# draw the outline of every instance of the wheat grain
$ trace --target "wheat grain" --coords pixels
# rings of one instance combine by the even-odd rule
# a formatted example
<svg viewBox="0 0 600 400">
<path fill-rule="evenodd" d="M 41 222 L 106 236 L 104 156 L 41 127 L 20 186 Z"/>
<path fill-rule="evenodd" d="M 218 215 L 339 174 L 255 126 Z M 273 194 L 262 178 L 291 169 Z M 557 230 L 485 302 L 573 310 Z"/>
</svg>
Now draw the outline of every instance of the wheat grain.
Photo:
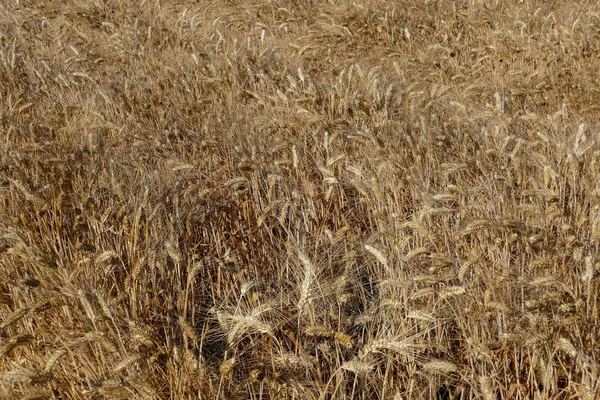
<svg viewBox="0 0 600 400">
<path fill-rule="evenodd" d="M 424 370 L 430 373 L 445 374 L 449 374 L 458 371 L 458 367 L 453 363 L 442 360 L 433 360 L 426 363 L 422 366 Z"/>
<path fill-rule="evenodd" d="M 100 254 L 95 260 L 95 264 L 103 263 L 110 260 L 114 258 L 118 258 L 118 254 L 115 252 L 111 250 L 107 250 Z"/>
<path fill-rule="evenodd" d="M 496 397 L 493 390 L 491 382 L 491 378 L 486 376 L 482 375 L 478 377 L 478 381 L 480 389 L 480 390 L 483 400 L 492 400 L 496 399 Z"/>
<path fill-rule="evenodd" d="M 101 395 L 114 397 L 119 398 L 131 398 L 132 392 L 130 388 L 122 383 L 114 380 L 106 380 L 101 383 L 98 392 Z"/>
<path fill-rule="evenodd" d="M 137 323 L 131 320 L 129 322 L 129 327 L 131 331 L 131 337 L 132 343 L 138 346 L 145 346 L 150 348 L 154 347 L 154 343 L 153 339 L 152 330 L 145 326 Z"/>
<path fill-rule="evenodd" d="M 13 324 L 21 319 L 30 312 L 30 308 L 20 308 L 11 313 L 11 314 L 0 323 L 0 328 L 4 329 L 5 328 Z"/>
<path fill-rule="evenodd" d="M 461 286 L 451 286 L 443 288 L 440 292 L 440 300 L 444 300 L 453 297 L 462 295 L 467 292 L 466 291 L 465 287 Z"/>
<path fill-rule="evenodd" d="M 434 284 L 438 282 L 439 280 L 437 275 L 431 274 L 423 274 L 425 275 L 420 275 L 414 276 L 413 280 L 414 280 L 415 283 Z"/>
<path fill-rule="evenodd" d="M 567 339 L 563 337 L 559 337 L 561 338 L 556 339 L 555 344 L 556 348 L 562 351 L 568 355 L 572 357 L 576 357 L 578 354 L 578 352 L 574 345 Z"/>
<path fill-rule="evenodd" d="M 432 314 L 422 310 L 415 310 L 408 312 L 406 315 L 407 318 L 423 321 L 430 322 L 436 322 L 437 319 Z"/>
<path fill-rule="evenodd" d="M 185 336 L 189 339 L 193 341 L 197 341 L 198 339 L 198 335 L 195 328 L 188 322 L 187 321 L 184 316 L 180 316 L 178 320 L 179 324 L 179 325 Z"/>
<path fill-rule="evenodd" d="M 137 353 L 139 354 L 132 354 L 126 357 L 114 367 L 113 372 L 113 373 L 117 374 L 132 364 L 136 363 L 142 359 L 144 355 Z"/>
<path fill-rule="evenodd" d="M 92 321 L 96 320 L 96 316 L 92 305 L 88 299 L 87 294 L 82 291 L 83 290 L 78 290 L 77 293 L 78 297 L 87 317 Z"/>
<path fill-rule="evenodd" d="M 458 279 L 462 282 L 464 281 L 466 276 L 471 269 L 476 264 L 480 261 L 481 256 L 477 250 L 474 250 L 471 254 L 468 260 L 463 263 L 460 268 L 458 274 Z"/>
<path fill-rule="evenodd" d="M 96 299 L 97 300 L 101 310 L 104 317 L 114 322 L 114 314 L 111 308 L 111 307 L 100 291 L 96 290 L 94 290 L 94 294 Z"/>
<path fill-rule="evenodd" d="M 57 350 L 47 359 L 45 364 L 44 371 L 49 372 L 51 371 L 60 358 L 67 354 L 67 350 L 63 349 L 58 349 L 60 350 Z"/>
<path fill-rule="evenodd" d="M 349 371 L 361 376 L 366 376 L 370 374 L 374 368 L 374 364 L 370 362 L 363 361 L 358 359 L 354 359 L 343 363 L 341 366 L 342 369 Z"/>
<path fill-rule="evenodd" d="M 309 336 L 313 337 L 314 336 L 318 336 L 327 338 L 331 337 L 335 334 L 334 330 L 328 327 L 324 326 L 309 326 L 304 329 L 304 333 Z"/>
<path fill-rule="evenodd" d="M 435 294 L 434 288 L 428 287 L 411 294 L 409 297 L 410 300 L 414 300 L 427 296 Z"/>
<path fill-rule="evenodd" d="M 365 245 L 364 248 L 370 253 L 385 267 L 387 267 L 387 260 L 386 258 L 381 251 L 372 246 L 368 245 Z"/>
<path fill-rule="evenodd" d="M 540 286 L 556 282 L 556 278 L 552 276 L 541 276 L 531 281 L 528 285 L 538 287 Z"/>
<path fill-rule="evenodd" d="M 285 222 L 287 219 L 289 210 L 292 203 L 289 201 L 285 201 L 281 208 L 281 210 L 278 219 L 281 225 L 285 227 Z"/>
<path fill-rule="evenodd" d="M 157 391 L 144 379 L 129 379 L 127 382 L 129 386 L 131 386 L 136 391 L 139 398 L 144 399 L 157 399 L 158 395 Z"/>
<path fill-rule="evenodd" d="M 405 261 L 408 262 L 417 257 L 424 254 L 427 254 L 429 250 L 425 247 L 420 247 L 413 250 L 406 254 L 404 258 Z"/>
<path fill-rule="evenodd" d="M 586 256 L 585 259 L 585 268 L 584 273 L 582 277 L 582 280 L 589 282 L 594 278 L 595 272 L 595 268 L 592 256 Z"/>
<path fill-rule="evenodd" d="M 302 313 L 309 299 L 310 292 L 316 270 L 314 266 L 307 256 L 302 252 L 298 250 L 298 256 L 304 268 L 304 278 L 300 290 L 300 297 L 297 304 L 297 307 L 300 313 Z"/>
<path fill-rule="evenodd" d="M 99 343 L 107 350 L 112 353 L 117 353 L 118 350 L 115 344 L 109 339 L 106 336 L 103 332 L 99 331 L 90 331 L 85 334 L 83 339 L 89 342 L 94 342 Z"/>
<path fill-rule="evenodd" d="M 334 336 L 333 336 L 335 341 L 339 344 L 348 349 L 351 349 L 354 345 L 354 341 L 351 336 L 343 332 L 335 332 Z"/>
<path fill-rule="evenodd" d="M 21 398 L 21 400 L 46 400 L 51 399 L 51 395 L 47 394 L 48 393 L 36 392 L 38 393 L 33 393 L 29 394 L 24 397 Z"/>
<path fill-rule="evenodd" d="M 126 278 L 125 287 L 128 291 L 132 291 L 132 284 L 138 281 L 140 275 L 143 268 L 146 264 L 146 260 L 145 257 L 141 257 L 136 263 L 129 276 Z"/>
<path fill-rule="evenodd" d="M 480 219 L 471 222 L 465 227 L 461 234 L 462 235 L 469 235 L 477 231 L 490 226 L 492 222 L 486 219 Z"/>
<path fill-rule="evenodd" d="M 381 302 L 380 308 L 384 309 L 387 308 L 395 310 L 402 310 L 405 306 L 404 302 L 393 300 L 388 299 Z"/>
<path fill-rule="evenodd" d="M 385 339 L 378 339 L 373 341 L 369 343 L 362 349 L 360 358 L 362 359 L 366 357 L 372 353 L 376 353 L 380 352 L 384 350 L 395 352 L 404 355 L 412 355 L 413 349 L 417 347 L 411 338 L 403 340 Z"/>
<path fill-rule="evenodd" d="M 276 366 L 280 368 L 285 370 L 310 369 L 314 367 L 314 360 L 304 356 L 299 356 L 292 354 L 286 354 L 288 353 L 276 355 L 274 361 Z"/>
<path fill-rule="evenodd" d="M 219 371 L 222 378 L 227 379 L 231 379 L 234 367 L 235 367 L 237 361 L 238 360 L 234 357 L 231 358 L 226 360 L 221 363 L 219 367 Z"/>
<path fill-rule="evenodd" d="M 19 334 L 9 338 L 0 348 L 0 355 L 2 356 L 6 355 L 12 351 L 12 350 L 18 346 L 24 345 L 30 343 L 34 340 L 34 336 L 27 334 Z"/>
<path fill-rule="evenodd" d="M 265 378 L 265 374 L 263 369 L 259 368 L 255 368 L 250 371 L 249 376 L 249 381 L 253 383 L 258 382 L 262 382 Z"/>
<path fill-rule="evenodd" d="M 239 337 L 243 336 L 248 332 L 255 332 L 270 335 L 272 335 L 272 328 L 267 324 L 259 320 L 253 316 L 230 316 L 233 324 L 227 337 L 228 343 L 234 343 Z"/>
<path fill-rule="evenodd" d="M 165 248 L 168 255 L 173 261 L 175 264 L 179 263 L 184 260 L 183 259 L 183 255 L 180 250 L 176 244 L 170 241 L 169 241 L 165 243 Z"/>
<path fill-rule="evenodd" d="M 9 382 L 21 383 L 28 384 L 42 384 L 47 382 L 51 379 L 52 375 L 47 372 L 33 368 L 22 368 L 18 369 L 9 371 L 4 374 L 4 378 Z"/>
<path fill-rule="evenodd" d="M 42 300 L 34 305 L 31 310 L 31 313 L 36 314 L 38 314 L 48 310 L 53 307 L 61 303 L 54 300 Z"/>
</svg>

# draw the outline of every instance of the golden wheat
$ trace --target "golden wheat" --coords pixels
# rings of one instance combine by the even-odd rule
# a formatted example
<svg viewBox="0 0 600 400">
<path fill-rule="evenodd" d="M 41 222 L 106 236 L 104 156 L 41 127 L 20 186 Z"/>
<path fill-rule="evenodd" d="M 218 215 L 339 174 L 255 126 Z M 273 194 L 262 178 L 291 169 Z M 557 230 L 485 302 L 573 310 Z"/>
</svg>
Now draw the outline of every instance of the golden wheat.
<svg viewBox="0 0 600 400">
<path fill-rule="evenodd" d="M 587 1 L 467 2 L 369 1 L 251 1 L 157 2 L 73 0 L 3 1 L 0 6 L 0 398 L 303 398 L 538 398 L 597 398 L 600 391 L 598 348 L 598 247 L 600 243 L 600 147 L 597 100 L 600 5 Z"/>
<path fill-rule="evenodd" d="M 372 371 L 374 367 L 373 363 L 371 363 L 355 359 L 342 363 L 341 368 L 344 370 L 350 371 L 358 375 L 368 375 Z"/>
</svg>

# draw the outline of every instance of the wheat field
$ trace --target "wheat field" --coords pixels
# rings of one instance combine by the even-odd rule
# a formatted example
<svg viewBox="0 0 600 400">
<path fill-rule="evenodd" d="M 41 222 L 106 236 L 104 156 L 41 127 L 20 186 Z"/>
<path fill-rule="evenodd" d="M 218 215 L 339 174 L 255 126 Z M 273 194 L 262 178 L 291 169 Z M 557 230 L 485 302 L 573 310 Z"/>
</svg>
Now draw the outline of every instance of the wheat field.
<svg viewBox="0 0 600 400">
<path fill-rule="evenodd" d="M 0 2 L 0 399 L 481 399 L 486 400 L 595 399 L 600 397 L 600 321 L 598 275 L 600 268 L 600 9 L 596 1 L 255 0 L 8 0 Z"/>
</svg>

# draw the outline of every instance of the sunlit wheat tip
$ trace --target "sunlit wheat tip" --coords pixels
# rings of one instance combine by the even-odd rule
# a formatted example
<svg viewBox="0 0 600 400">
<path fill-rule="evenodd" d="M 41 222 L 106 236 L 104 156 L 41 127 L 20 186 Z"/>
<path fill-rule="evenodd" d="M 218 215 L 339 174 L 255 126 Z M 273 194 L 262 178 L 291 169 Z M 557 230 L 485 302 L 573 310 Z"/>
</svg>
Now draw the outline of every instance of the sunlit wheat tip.
<svg viewBox="0 0 600 400">
<path fill-rule="evenodd" d="M 374 256 L 383 266 L 387 267 L 387 260 L 386 258 L 381 251 L 372 246 L 368 245 L 364 245 L 365 250 L 366 250 Z"/>
<path fill-rule="evenodd" d="M 88 298 L 86 293 L 81 290 L 78 290 L 77 293 L 78 297 L 83 308 L 88 318 L 93 321 L 97 318 L 95 313 L 92 305 Z"/>
<path fill-rule="evenodd" d="M 231 378 L 232 373 L 237 361 L 236 357 L 232 357 L 222 362 L 219 367 L 219 370 L 221 377 L 227 379 Z"/>
<path fill-rule="evenodd" d="M 404 260 L 408 262 L 417 257 L 424 254 L 426 254 L 430 251 L 425 247 L 419 247 L 415 249 L 406 254 L 404 258 Z"/>
<path fill-rule="evenodd" d="M 58 361 L 61 358 L 69 352 L 65 349 L 60 349 L 55 351 L 51 354 L 51 355 L 46 361 L 44 369 L 44 371 L 48 372 L 51 371 L 54 366 Z"/>
<path fill-rule="evenodd" d="M 0 323 L 0 328 L 5 328 L 13 324 L 18 321 L 30 312 L 30 308 L 21 308 L 16 310 Z"/>
<path fill-rule="evenodd" d="M 492 380 L 490 377 L 484 376 L 483 375 L 478 377 L 478 381 L 482 397 L 483 400 L 495 400 L 496 398 L 492 385 Z"/>
<path fill-rule="evenodd" d="M 47 382 L 51 379 L 52 375 L 48 372 L 34 368 L 21 368 L 15 370 L 9 371 L 4 374 L 4 377 L 8 383 L 9 382 L 31 384 L 42 384 Z"/>
<path fill-rule="evenodd" d="M 113 372 L 114 373 L 119 373 L 130 365 L 137 362 L 143 358 L 143 354 L 133 354 L 126 357 L 114 367 Z"/>
<path fill-rule="evenodd" d="M 559 337 L 555 342 L 555 344 L 556 348 L 562 351 L 572 357 L 573 357 L 577 356 L 578 352 L 574 345 L 567 339 L 563 337 Z"/>
<path fill-rule="evenodd" d="M 352 372 L 358 375 L 367 375 L 371 373 L 374 368 L 373 363 L 357 359 L 353 359 L 342 364 L 341 367 L 344 370 Z"/>
<path fill-rule="evenodd" d="M 174 263 L 180 263 L 183 259 L 183 255 L 180 250 L 176 244 L 170 241 L 169 241 L 165 243 L 165 248 L 169 257 L 172 259 Z"/>
<path fill-rule="evenodd" d="M 117 253 L 111 250 L 107 250 L 100 254 L 95 260 L 96 263 L 102 263 L 107 261 L 113 258 L 117 258 L 118 257 Z"/>
<path fill-rule="evenodd" d="M 309 336 L 331 337 L 335 334 L 334 330 L 325 326 L 310 326 L 304 329 L 304 333 Z"/>
<path fill-rule="evenodd" d="M 424 364 L 423 365 L 423 369 L 428 372 L 434 373 L 445 374 L 456 372 L 459 368 L 453 363 L 441 360 L 433 360 Z"/>
<path fill-rule="evenodd" d="M 50 394 L 42 392 L 35 392 L 37 393 L 33 393 L 26 395 L 27 396 L 21 398 L 21 400 L 47 400 L 51 399 L 51 398 Z"/>
<path fill-rule="evenodd" d="M 352 337 L 347 334 L 339 331 L 334 334 L 334 338 L 336 342 L 344 347 L 349 349 L 353 347 L 354 343 Z"/>
<path fill-rule="evenodd" d="M 557 282 L 555 277 L 550 275 L 551 276 L 542 276 L 537 278 L 533 280 L 529 283 L 530 286 L 537 287 Z"/>
<path fill-rule="evenodd" d="M 182 330 L 186 337 L 194 341 L 198 340 L 198 335 L 195 328 L 188 322 L 187 321 L 184 316 L 180 316 L 178 320 L 180 326 Z"/>
<path fill-rule="evenodd" d="M 407 318 L 424 321 L 431 322 L 435 322 L 436 320 L 435 316 L 425 311 L 419 310 L 415 310 L 407 313 L 406 316 Z"/>
<path fill-rule="evenodd" d="M 440 292 L 440 300 L 442 300 L 461 295 L 465 293 L 466 293 L 466 288 L 462 286 L 450 286 L 443 288 Z"/>
</svg>

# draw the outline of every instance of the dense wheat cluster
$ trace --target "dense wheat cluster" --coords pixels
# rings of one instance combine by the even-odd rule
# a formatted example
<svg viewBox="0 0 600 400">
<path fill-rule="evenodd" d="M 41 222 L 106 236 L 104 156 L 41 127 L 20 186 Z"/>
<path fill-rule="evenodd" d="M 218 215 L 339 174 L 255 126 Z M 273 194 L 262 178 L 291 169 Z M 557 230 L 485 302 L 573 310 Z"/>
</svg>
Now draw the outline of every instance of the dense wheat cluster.
<svg viewBox="0 0 600 400">
<path fill-rule="evenodd" d="M 7 399 L 527 399 L 594 399 L 599 397 L 600 137 L 600 7 L 590 1 L 258 0 L 251 1 L 9 0 L 0 2 L 0 398 Z"/>
</svg>

